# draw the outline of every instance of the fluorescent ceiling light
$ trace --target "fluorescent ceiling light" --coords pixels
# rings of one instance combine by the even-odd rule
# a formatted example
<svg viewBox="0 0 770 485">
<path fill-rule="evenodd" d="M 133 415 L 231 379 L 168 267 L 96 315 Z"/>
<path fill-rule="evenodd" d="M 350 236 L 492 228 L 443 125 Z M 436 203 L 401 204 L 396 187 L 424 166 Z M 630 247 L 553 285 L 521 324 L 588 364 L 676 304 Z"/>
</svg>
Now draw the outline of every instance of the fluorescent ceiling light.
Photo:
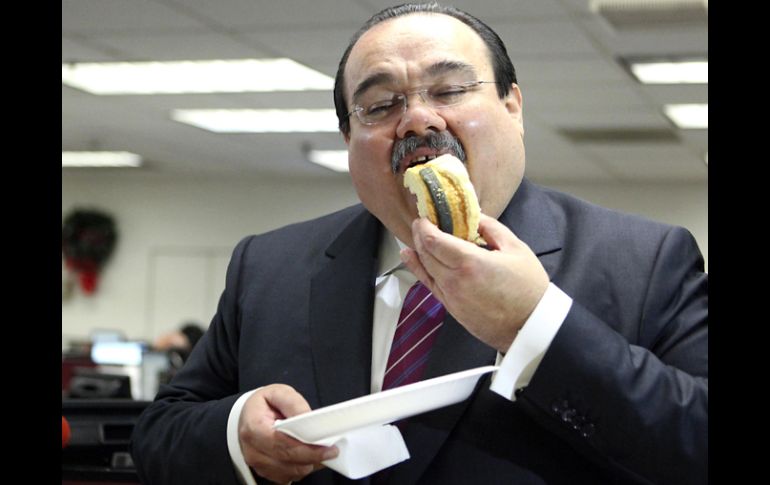
<svg viewBox="0 0 770 485">
<path fill-rule="evenodd" d="M 309 161 L 337 172 L 348 172 L 348 154 L 347 150 L 310 150 L 307 156 Z"/>
<path fill-rule="evenodd" d="M 338 122 L 335 110 L 331 109 L 292 109 L 288 110 L 268 109 L 235 109 L 231 110 L 217 109 L 181 110 L 172 110 L 171 118 L 176 121 L 188 124 L 217 133 L 281 133 L 304 132 L 338 132 Z"/>
<path fill-rule="evenodd" d="M 135 95 L 201 93 L 226 93 L 315 90 L 332 90 L 334 83 L 333 78 L 286 58 L 271 59 L 250 59 L 193 61 L 147 62 L 85 63 L 62 64 L 62 83 L 98 95 Z"/>
<path fill-rule="evenodd" d="M 674 122 L 677 127 L 685 129 L 708 129 L 708 104 L 673 104 L 664 106 L 664 113 Z"/>
<path fill-rule="evenodd" d="M 143 159 L 138 155 L 133 153 L 121 151 L 62 151 L 62 167 L 140 167 Z"/>
<path fill-rule="evenodd" d="M 683 61 L 681 62 L 633 62 L 630 66 L 631 71 L 636 78 L 641 82 L 647 84 L 708 84 L 708 61 Z"/>
</svg>

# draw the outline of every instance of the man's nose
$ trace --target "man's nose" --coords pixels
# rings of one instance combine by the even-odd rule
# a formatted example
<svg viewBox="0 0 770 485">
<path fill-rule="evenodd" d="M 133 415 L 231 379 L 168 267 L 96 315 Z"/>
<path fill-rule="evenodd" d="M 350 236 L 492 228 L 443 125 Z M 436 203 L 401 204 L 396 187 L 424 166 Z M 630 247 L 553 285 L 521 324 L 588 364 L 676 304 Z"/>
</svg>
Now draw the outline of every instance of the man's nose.
<svg viewBox="0 0 770 485">
<path fill-rule="evenodd" d="M 405 99 L 406 107 L 399 121 L 396 133 L 399 138 L 403 138 L 412 135 L 423 136 L 431 131 L 442 131 L 446 129 L 446 121 L 440 114 L 437 109 L 430 106 L 424 99 L 422 93 L 413 93 Z"/>
</svg>

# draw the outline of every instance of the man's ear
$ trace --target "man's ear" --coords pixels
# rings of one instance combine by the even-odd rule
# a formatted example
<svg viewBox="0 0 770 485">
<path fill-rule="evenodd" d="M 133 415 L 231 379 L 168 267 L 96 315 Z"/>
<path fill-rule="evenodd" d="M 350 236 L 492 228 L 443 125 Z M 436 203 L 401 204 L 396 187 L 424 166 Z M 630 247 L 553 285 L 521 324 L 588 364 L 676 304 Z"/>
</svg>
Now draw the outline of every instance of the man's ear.
<svg viewBox="0 0 770 485">
<path fill-rule="evenodd" d="M 504 101 L 507 110 L 520 126 L 522 134 L 524 130 L 523 119 L 523 102 L 521 90 L 516 83 L 512 83 L 511 88 Z"/>
</svg>

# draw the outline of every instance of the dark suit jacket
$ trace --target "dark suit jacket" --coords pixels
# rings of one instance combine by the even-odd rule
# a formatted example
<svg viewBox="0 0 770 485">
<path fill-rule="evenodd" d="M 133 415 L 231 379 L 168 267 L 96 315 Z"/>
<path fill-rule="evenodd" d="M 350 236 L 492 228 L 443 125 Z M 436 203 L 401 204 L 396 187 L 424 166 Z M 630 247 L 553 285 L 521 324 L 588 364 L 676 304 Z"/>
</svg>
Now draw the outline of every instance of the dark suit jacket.
<svg viewBox="0 0 770 485">
<path fill-rule="evenodd" d="M 390 469 L 390 484 L 508 484 L 707 483 L 708 418 L 707 279 L 697 245 L 686 230 L 610 211 L 524 181 L 500 220 L 533 249 L 555 284 L 574 299 L 573 306 L 529 384 L 512 403 L 489 390 L 489 376 L 481 380 L 470 400 L 412 418 L 403 433 L 412 458 Z M 362 207 L 355 206 L 336 213 L 241 241 L 235 249 L 227 274 L 226 287 L 211 325 L 185 366 L 140 418 L 133 436 L 133 455 L 145 484 L 237 483 L 226 446 L 226 423 L 231 406 L 243 392 L 272 383 L 286 383 L 297 389 L 314 409 L 369 393 L 374 283 L 381 224 Z M 425 379 L 495 362 L 496 351 L 472 337 L 450 316 L 433 348 Z M 350 481 L 328 469 L 309 475 L 302 483 L 341 484 Z"/>
</svg>

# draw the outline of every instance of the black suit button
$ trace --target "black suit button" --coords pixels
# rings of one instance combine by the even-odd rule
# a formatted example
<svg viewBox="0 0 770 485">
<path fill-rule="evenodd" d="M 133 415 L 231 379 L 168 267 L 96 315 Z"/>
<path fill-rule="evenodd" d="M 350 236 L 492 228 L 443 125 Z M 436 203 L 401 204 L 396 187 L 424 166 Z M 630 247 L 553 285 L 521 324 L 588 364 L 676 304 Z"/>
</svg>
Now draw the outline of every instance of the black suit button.
<svg viewBox="0 0 770 485">
<path fill-rule="evenodd" d="M 586 420 L 584 416 L 578 415 L 573 418 L 571 422 L 572 424 L 572 428 L 577 431 L 580 431 L 582 427 L 586 424 Z"/>
<path fill-rule="evenodd" d="M 573 419 L 577 416 L 577 411 L 574 409 L 566 409 L 561 412 L 561 419 L 566 423 L 572 423 Z"/>
<path fill-rule="evenodd" d="M 587 438 L 591 437 L 594 433 L 595 431 L 595 427 L 592 423 L 588 423 L 583 425 L 580 429 L 580 433 L 582 437 Z"/>
<path fill-rule="evenodd" d="M 557 414 L 560 414 L 565 410 L 569 408 L 569 402 L 566 400 L 556 400 L 552 405 L 552 411 Z"/>
</svg>

